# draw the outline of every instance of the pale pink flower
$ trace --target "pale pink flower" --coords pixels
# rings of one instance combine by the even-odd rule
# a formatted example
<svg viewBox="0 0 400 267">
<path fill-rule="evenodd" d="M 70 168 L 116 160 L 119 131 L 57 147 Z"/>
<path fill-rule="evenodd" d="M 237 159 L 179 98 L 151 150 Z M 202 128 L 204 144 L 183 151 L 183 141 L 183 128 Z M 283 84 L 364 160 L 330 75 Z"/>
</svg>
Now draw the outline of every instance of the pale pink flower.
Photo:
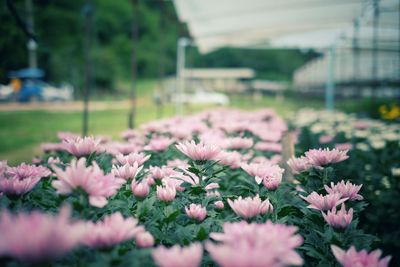
<svg viewBox="0 0 400 267">
<path fill-rule="evenodd" d="M 61 161 L 59 157 L 54 157 L 56 158 L 52 157 L 49 157 L 47 162 L 49 166 L 50 165 L 61 163 Z"/>
<path fill-rule="evenodd" d="M 131 186 L 131 187 L 133 194 L 137 197 L 142 198 L 146 197 L 149 193 L 150 192 L 150 188 L 147 182 L 145 181 L 140 182 L 132 181 Z"/>
<path fill-rule="evenodd" d="M 186 170 L 190 167 L 187 161 L 185 160 L 178 159 L 174 159 L 174 160 L 167 161 L 167 165 L 168 167 L 177 168 L 182 170 Z"/>
<path fill-rule="evenodd" d="M 211 257 L 219 266 L 226 267 L 251 267 L 255 266 L 276 267 L 282 267 L 303 264 L 303 260 L 295 250 L 298 247 L 302 244 L 303 239 L 300 235 L 296 234 L 297 228 L 292 226 L 288 226 L 281 224 L 275 224 L 270 221 L 262 224 L 251 223 L 251 225 L 245 221 L 242 221 L 233 223 L 227 222 L 223 224 L 223 233 L 211 233 L 210 237 L 219 243 L 207 242 L 205 246 Z"/>
<path fill-rule="evenodd" d="M 145 231 L 146 232 L 142 232 L 138 233 L 135 237 L 135 240 L 137 247 L 142 248 L 146 248 L 153 247 L 155 242 L 154 239 L 154 238 L 149 232 Z"/>
<path fill-rule="evenodd" d="M 143 166 L 141 166 L 139 167 L 137 162 L 133 162 L 135 163 L 132 165 L 128 164 L 128 163 L 120 167 L 113 166 L 112 170 L 111 171 L 114 176 L 120 178 L 127 180 L 131 179 L 135 179 L 138 174 L 143 168 Z"/>
<path fill-rule="evenodd" d="M 342 198 L 342 195 L 339 193 L 331 193 L 325 196 L 321 195 L 316 192 L 312 192 L 311 194 L 306 197 L 302 196 L 299 196 L 302 198 L 310 204 L 308 207 L 309 208 L 315 209 L 323 211 L 324 210 L 330 210 L 334 207 L 341 204 L 347 200 L 349 199 L 347 198 Z"/>
<path fill-rule="evenodd" d="M 177 174 L 177 171 L 170 167 L 164 166 L 158 167 L 160 166 L 150 166 L 148 170 L 149 171 L 149 175 L 150 177 L 155 179 L 160 180 L 168 176 L 175 175 Z"/>
<path fill-rule="evenodd" d="M 0 231 L 1 235 L 0 242 L 0 257 L 4 256 L 8 256 L 25 261 L 36 261 L 52 259 L 62 256 L 74 248 L 79 245 L 86 232 L 84 224 L 79 222 L 75 223 L 70 222 L 69 215 L 70 213 L 68 207 L 63 207 L 58 215 L 54 215 L 45 214 L 35 211 L 29 214 L 25 213 L 11 214 L 7 211 L 0 212 Z"/>
<path fill-rule="evenodd" d="M 331 245 L 332 252 L 339 263 L 344 267 L 387 267 L 391 259 L 391 256 L 387 256 L 381 259 L 379 259 L 381 255 L 381 250 L 376 250 L 369 253 L 365 250 L 360 250 L 362 251 L 357 252 L 354 246 L 351 246 L 349 250 L 345 251 L 335 245 Z"/>
<path fill-rule="evenodd" d="M 322 135 L 324 136 L 320 136 L 319 141 L 320 144 L 324 144 L 332 142 L 334 138 L 334 136 L 328 135 Z"/>
<path fill-rule="evenodd" d="M 207 145 L 203 143 L 196 144 L 194 141 L 188 141 L 180 143 L 176 144 L 177 149 L 187 156 L 193 160 L 200 161 L 212 160 L 216 158 L 220 151 L 221 150 L 217 147 L 212 145 Z"/>
<path fill-rule="evenodd" d="M 149 142 L 144 148 L 145 150 L 156 151 L 163 151 L 167 149 L 175 140 L 167 137 L 153 137 Z"/>
<path fill-rule="evenodd" d="M 193 243 L 189 246 L 185 247 L 180 247 L 179 245 L 175 245 L 169 248 L 163 247 L 165 246 L 160 246 L 153 250 L 152 256 L 156 264 L 161 267 L 196 267 L 200 266 L 201 261 L 203 253 L 203 246 L 199 243 Z"/>
<path fill-rule="evenodd" d="M 254 176 L 257 183 L 258 184 L 259 184 L 264 181 L 264 186 L 268 189 L 273 190 L 277 188 L 280 184 L 281 183 L 284 170 L 277 165 L 266 163 L 261 164 L 257 163 L 253 163 L 249 164 L 243 164 L 242 167 L 249 175 Z"/>
<path fill-rule="evenodd" d="M 312 149 L 306 152 L 305 151 L 305 155 L 308 159 L 311 165 L 314 166 L 319 167 L 333 163 L 337 163 L 345 160 L 349 157 L 347 154 L 347 150 L 343 151 L 340 151 L 336 149 L 329 150 L 328 148 L 323 149 L 319 148 L 321 149 Z"/>
<path fill-rule="evenodd" d="M 74 189 L 81 188 L 89 195 L 89 201 L 92 206 L 99 207 L 104 207 L 108 202 L 106 198 L 115 195 L 123 183 L 127 182 L 123 179 L 114 177 L 112 173 L 105 174 L 94 161 L 92 166 L 86 167 L 86 158 L 82 158 L 78 160 L 73 159 L 70 165 L 64 171 L 56 166 L 53 167 L 58 179 L 52 182 L 52 186 L 57 189 L 57 193 L 62 194 L 70 194 Z"/>
<path fill-rule="evenodd" d="M 68 132 L 61 132 L 61 131 L 57 133 L 57 136 L 60 141 L 61 141 L 68 139 L 75 139 L 80 137 L 80 135 L 76 133 Z"/>
<path fill-rule="evenodd" d="M 120 243 L 127 240 L 134 238 L 136 234 L 140 233 L 145 231 L 143 226 L 138 226 L 138 220 L 132 217 L 126 218 L 125 220 L 120 212 L 117 212 L 105 217 L 102 220 L 95 223 L 91 222 L 87 223 L 87 233 L 83 241 L 87 246 L 92 247 L 109 247 Z"/>
<path fill-rule="evenodd" d="M 249 138 L 235 137 L 231 138 L 230 137 L 227 141 L 227 145 L 226 148 L 233 149 L 247 149 L 252 147 L 253 145 L 253 139 Z"/>
<path fill-rule="evenodd" d="M 322 214 L 326 222 L 330 225 L 335 228 L 343 229 L 347 227 L 351 222 L 353 217 L 353 210 L 351 207 L 347 213 L 344 204 L 342 204 L 340 211 L 336 211 L 336 207 L 332 207 L 334 208 L 326 214 L 322 212 Z"/>
<path fill-rule="evenodd" d="M 221 196 L 219 192 L 217 191 L 207 191 L 206 196 L 211 197 L 220 197 Z"/>
<path fill-rule="evenodd" d="M 63 145 L 65 150 L 71 154 L 78 157 L 87 156 L 94 152 L 99 152 L 99 148 L 100 140 L 96 139 L 92 137 L 88 137 L 80 138 L 82 137 L 78 137 L 74 138 L 68 138 L 63 140 L 62 143 Z"/>
<path fill-rule="evenodd" d="M 37 165 L 42 163 L 43 158 L 39 156 L 34 156 L 32 159 L 32 164 L 33 164 Z"/>
<path fill-rule="evenodd" d="M 35 185 L 40 181 L 40 178 L 36 177 L 30 178 L 26 178 L 21 180 L 13 177 L 9 178 L 7 178 L 4 174 L 0 174 L 0 192 L 1 192 L 7 195 L 21 195 L 26 193 L 32 190 Z"/>
<path fill-rule="evenodd" d="M 168 187 L 157 186 L 156 193 L 157 197 L 162 201 L 167 202 L 173 201 L 171 200 L 175 199 L 176 194 L 176 190 L 175 187 Z"/>
<path fill-rule="evenodd" d="M 338 183 L 335 186 L 332 181 L 331 184 L 331 188 L 326 185 L 324 185 L 325 190 L 330 194 L 335 193 L 340 193 L 342 197 L 347 198 L 349 198 L 349 200 L 363 200 L 362 196 L 358 194 L 362 186 L 363 185 L 355 185 L 349 182 L 350 181 L 344 182 L 342 179 L 342 181 Z"/>
<path fill-rule="evenodd" d="M 61 143 L 42 143 L 40 146 L 42 151 L 45 153 L 46 153 L 54 151 L 64 151 L 64 145 Z"/>
<path fill-rule="evenodd" d="M 223 201 L 219 200 L 220 201 L 215 201 L 214 204 L 217 210 L 218 209 L 223 209 L 224 208 L 224 204 Z"/>
<path fill-rule="evenodd" d="M 24 163 L 23 163 L 18 166 L 14 167 L 8 167 L 5 172 L 5 173 L 8 177 L 12 177 L 21 180 L 27 178 L 40 178 L 49 176 L 52 172 L 47 168 L 42 166 L 28 165 Z"/>
<path fill-rule="evenodd" d="M 273 212 L 273 207 L 269 200 L 267 199 L 263 201 L 262 202 L 258 194 L 255 197 L 251 198 L 252 197 L 247 197 L 243 199 L 240 195 L 238 199 L 237 199 L 233 201 L 230 199 L 227 200 L 229 205 L 236 214 L 237 215 L 245 219 L 248 219 L 256 216 L 260 214 L 264 214 L 268 212 Z"/>
<path fill-rule="evenodd" d="M 299 158 L 297 158 L 293 157 L 288 160 L 287 163 L 289 167 L 290 167 L 293 174 L 298 174 L 311 168 L 311 163 L 310 163 L 308 158 L 303 156 Z"/>
<path fill-rule="evenodd" d="M 121 137 L 126 140 L 127 140 L 138 137 L 140 135 L 138 131 L 133 129 L 128 129 L 126 130 L 121 133 Z"/>
<path fill-rule="evenodd" d="M 353 145 L 350 143 L 338 143 L 336 144 L 335 145 L 335 149 L 340 150 L 347 150 L 349 151 L 353 149 Z"/>
<path fill-rule="evenodd" d="M 270 142 L 259 142 L 255 144 L 254 149 L 261 151 L 266 151 L 278 153 L 282 152 L 282 144 L 278 143 Z"/>
<path fill-rule="evenodd" d="M 228 166 L 232 169 L 235 169 L 240 168 L 242 161 L 242 156 L 239 152 L 235 151 L 229 151 L 231 152 L 225 151 L 220 151 L 220 152 L 215 159 L 216 160 L 217 160 L 219 164 Z"/>
<path fill-rule="evenodd" d="M 360 129 L 361 130 L 366 129 L 370 127 L 370 122 L 366 120 L 358 120 L 354 122 L 354 126 L 356 129 Z"/>
<path fill-rule="evenodd" d="M 121 153 L 116 155 L 116 158 L 118 162 L 122 165 L 128 164 L 132 165 L 136 162 L 139 166 L 143 165 L 151 156 L 149 155 L 147 155 L 141 152 L 133 152 L 125 156 L 126 155 L 121 154 Z"/>
<path fill-rule="evenodd" d="M 190 207 L 185 207 L 185 211 L 188 217 L 192 218 L 199 221 L 203 221 L 207 215 L 207 211 L 205 207 L 204 207 L 199 204 L 195 204 L 193 203 L 188 206 Z"/>
</svg>

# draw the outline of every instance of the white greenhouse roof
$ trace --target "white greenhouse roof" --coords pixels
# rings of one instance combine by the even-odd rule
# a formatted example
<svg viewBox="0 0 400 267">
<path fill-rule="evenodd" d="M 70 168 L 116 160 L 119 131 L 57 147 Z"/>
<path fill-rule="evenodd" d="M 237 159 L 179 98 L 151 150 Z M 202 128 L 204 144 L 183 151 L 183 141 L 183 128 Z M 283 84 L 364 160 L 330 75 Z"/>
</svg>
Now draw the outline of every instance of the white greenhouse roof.
<svg viewBox="0 0 400 267">
<path fill-rule="evenodd" d="M 208 52 L 223 46 L 258 48 L 325 48 L 339 41 L 345 45 L 351 45 L 351 37 L 353 33 L 353 22 L 357 19 L 360 23 L 360 45 L 368 47 L 373 35 L 372 25 L 372 0 L 235 0 L 174 0 L 179 19 L 187 25 L 191 35 L 201 52 Z M 383 46 L 389 48 L 398 48 L 399 36 L 399 0 L 379 0 L 379 38 Z"/>
</svg>

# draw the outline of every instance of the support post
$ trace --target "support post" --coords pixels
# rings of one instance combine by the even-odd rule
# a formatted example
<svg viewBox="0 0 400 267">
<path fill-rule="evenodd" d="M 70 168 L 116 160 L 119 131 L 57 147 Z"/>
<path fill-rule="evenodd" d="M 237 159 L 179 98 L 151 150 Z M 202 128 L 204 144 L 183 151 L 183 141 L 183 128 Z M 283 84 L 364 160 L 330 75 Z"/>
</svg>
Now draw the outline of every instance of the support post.
<svg viewBox="0 0 400 267">
<path fill-rule="evenodd" d="M 182 37 L 178 39 L 177 48 L 177 57 L 176 86 L 176 93 L 175 97 L 176 101 L 176 114 L 178 115 L 182 115 L 183 111 L 182 104 L 183 106 L 183 98 L 185 83 L 184 71 L 185 67 L 185 47 L 189 44 L 190 40 L 184 37 Z"/>
<path fill-rule="evenodd" d="M 130 102 L 130 107 L 128 115 L 128 128 L 132 130 L 135 126 L 136 104 L 136 96 L 137 74 L 137 48 L 138 36 L 139 14 L 139 0 L 132 0 L 133 18 L 131 27 L 132 31 L 132 44 L 131 65 L 131 69 L 132 85 L 129 96 Z"/>
<path fill-rule="evenodd" d="M 328 62 L 327 75 L 325 93 L 325 102 L 326 110 L 331 111 L 333 111 L 334 107 L 335 87 L 335 70 L 336 60 L 335 45 L 331 46 L 327 54 L 328 56 Z"/>
<path fill-rule="evenodd" d="M 371 72 L 372 78 L 372 95 L 374 95 L 377 88 L 378 78 L 378 52 L 379 26 L 379 0 L 373 0 L 373 36 L 372 43 L 373 41 L 372 48 L 372 74 Z"/>
<path fill-rule="evenodd" d="M 29 60 L 28 63 L 29 68 L 36 68 L 38 67 L 37 58 L 37 45 L 36 41 L 32 38 L 29 38 L 28 43 L 27 41 L 28 57 Z M 27 26 L 28 30 L 30 33 L 34 33 L 34 19 L 33 8 L 33 4 L 32 0 L 25 0 L 25 5 L 27 20 Z"/>
</svg>

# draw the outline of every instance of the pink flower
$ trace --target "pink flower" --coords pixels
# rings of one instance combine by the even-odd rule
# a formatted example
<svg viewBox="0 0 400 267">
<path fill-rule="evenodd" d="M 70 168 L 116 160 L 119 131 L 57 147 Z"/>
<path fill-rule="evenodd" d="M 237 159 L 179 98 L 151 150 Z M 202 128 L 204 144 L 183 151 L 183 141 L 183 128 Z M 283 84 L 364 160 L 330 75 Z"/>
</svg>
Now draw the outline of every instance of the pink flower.
<svg viewBox="0 0 400 267">
<path fill-rule="evenodd" d="M 351 222 L 353 217 L 353 211 L 352 207 L 347 213 L 344 204 L 342 204 L 341 208 L 342 209 L 337 212 L 336 211 L 336 207 L 332 207 L 334 208 L 326 214 L 322 212 L 322 214 L 326 222 L 333 227 L 336 228 L 342 229 L 347 227 Z"/>
<path fill-rule="evenodd" d="M 249 138 L 234 137 L 227 140 L 227 144 L 226 148 L 233 149 L 247 149 L 252 147 L 253 145 L 253 139 Z"/>
<path fill-rule="evenodd" d="M 121 167 L 119 167 L 113 166 L 113 169 L 111 171 L 114 175 L 116 177 L 121 178 L 127 180 L 131 179 L 135 179 L 138 173 L 142 170 L 143 166 L 141 166 L 139 167 L 137 162 L 133 162 L 135 163 L 132 165 L 128 164 L 128 163 Z"/>
<path fill-rule="evenodd" d="M 215 201 L 214 204 L 216 208 L 217 209 L 223 209 L 224 208 L 224 204 L 223 201 L 222 201 L 218 200 L 220 201 Z"/>
<path fill-rule="evenodd" d="M 160 180 L 170 175 L 175 174 L 176 174 L 176 171 L 169 167 L 165 166 L 160 166 L 162 167 L 156 166 L 150 166 L 148 170 L 149 170 L 150 176 L 152 178 Z"/>
<path fill-rule="evenodd" d="M 78 135 L 80 134 L 69 132 L 61 132 L 61 131 L 57 133 L 57 136 L 60 141 L 62 141 L 68 139 L 73 139 L 81 137 Z"/>
<path fill-rule="evenodd" d="M 146 248 L 154 246 L 155 240 L 154 242 L 154 238 L 149 232 L 145 231 L 146 232 L 142 232 L 138 233 L 135 237 L 135 240 L 137 247 L 142 248 Z"/>
<path fill-rule="evenodd" d="M 192 218 L 199 221 L 203 221 L 207 215 L 207 211 L 205 207 L 201 206 L 200 204 L 196 204 L 192 203 L 189 207 L 185 207 L 185 211 L 188 217 Z"/>
<path fill-rule="evenodd" d="M 310 167 L 311 169 L 311 164 L 309 161 L 309 159 L 303 156 L 299 158 L 297 158 L 293 157 L 287 161 L 288 166 L 290 167 L 293 174 L 298 174 L 304 171 L 307 171 Z"/>
<path fill-rule="evenodd" d="M 203 251 L 202 245 L 199 243 L 193 243 L 189 246 L 185 247 L 180 247 L 179 245 L 175 245 L 169 248 L 163 247 L 165 246 L 160 246 L 153 250 L 152 256 L 156 264 L 161 267 L 199 267 L 201 262 Z"/>
<path fill-rule="evenodd" d="M 133 194 L 137 197 L 142 198 L 146 197 L 149 193 L 150 192 L 150 188 L 146 181 L 144 183 L 143 181 L 141 182 L 132 181 L 131 187 Z"/>
<path fill-rule="evenodd" d="M 138 137 L 139 136 L 139 132 L 136 130 L 130 129 L 128 129 L 126 130 L 121 133 L 121 137 L 126 140 L 127 140 Z"/>
<path fill-rule="evenodd" d="M 271 203 L 270 203 L 268 199 L 261 201 L 259 195 L 254 196 L 256 197 L 250 198 L 252 197 L 247 197 L 243 199 L 241 196 L 237 199 L 233 201 L 230 199 L 227 200 L 229 205 L 236 214 L 237 215 L 241 217 L 246 219 L 254 217 L 260 214 L 264 214 L 268 212 L 273 212 L 273 207 Z"/>
<path fill-rule="evenodd" d="M 328 135 L 324 135 L 319 138 L 319 142 L 320 144 L 324 144 L 332 142 L 334 138 L 334 136 Z"/>
<path fill-rule="evenodd" d="M 175 140 L 170 138 L 164 137 L 155 137 L 150 140 L 150 141 L 144 148 L 145 150 L 156 151 L 163 151 L 167 149 L 174 141 Z"/>
<path fill-rule="evenodd" d="M 98 152 L 99 147 L 97 146 L 100 144 L 100 140 L 96 139 L 92 137 L 88 137 L 80 138 L 82 137 L 77 137 L 75 138 L 67 138 L 62 141 L 65 150 L 77 157 L 87 156 L 94 152 Z"/>
<path fill-rule="evenodd" d="M 177 168 L 183 170 L 187 170 L 189 167 L 189 165 L 187 161 L 185 160 L 178 159 L 174 159 L 174 160 L 167 161 L 167 166 L 170 167 Z"/>
<path fill-rule="evenodd" d="M 128 164 L 132 165 L 136 162 L 139 166 L 143 165 L 150 157 L 150 155 L 145 155 L 144 153 L 140 152 L 134 152 L 124 156 L 126 155 L 121 154 L 121 153 L 116 155 L 116 158 L 119 163 L 123 165 Z"/>
<path fill-rule="evenodd" d="M 345 251 L 334 245 L 332 245 L 331 248 L 334 255 L 338 262 L 344 267 L 387 267 L 392 256 L 387 256 L 383 259 L 379 259 L 381 255 L 381 250 L 376 250 L 369 253 L 365 250 L 360 250 L 362 251 L 357 252 L 354 246 L 351 246 L 349 250 Z"/>
<path fill-rule="evenodd" d="M 53 151 L 64 151 L 64 145 L 61 143 L 42 143 L 40 146 L 43 152 L 46 153 Z"/>
<path fill-rule="evenodd" d="M 335 145 L 335 149 L 340 150 L 348 150 L 348 151 L 353 149 L 353 145 L 350 143 L 338 143 L 336 144 Z"/>
<path fill-rule="evenodd" d="M 52 182 L 52 186 L 57 189 L 57 193 L 62 194 L 70 194 L 74 189 L 81 188 L 89 195 L 89 202 L 92 206 L 99 207 L 104 207 L 108 202 L 106 198 L 115 195 L 122 184 L 126 182 L 124 179 L 116 178 L 110 173 L 105 175 L 104 173 L 94 161 L 92 166 L 86 167 L 86 158 L 82 158 L 78 160 L 72 159 L 70 166 L 66 167 L 65 171 L 53 165 L 53 167 L 58 179 Z"/>
<path fill-rule="evenodd" d="M 342 179 L 342 181 L 338 183 L 335 186 L 332 181 L 331 184 L 331 188 L 326 185 L 324 185 L 325 190 L 330 194 L 335 193 L 340 193 L 342 197 L 347 198 L 350 200 L 363 200 L 363 197 L 360 195 L 358 193 L 362 186 L 363 185 L 355 185 L 351 183 L 348 181 L 345 183 Z"/>
<path fill-rule="evenodd" d="M 0 167 L 0 191 L 7 195 L 21 195 L 26 193 L 32 190 L 33 188 L 40 180 L 43 177 L 49 176 L 52 172 L 50 170 L 42 166 L 28 165 L 24 163 L 16 167 L 9 167 L 5 161 L 3 161 Z"/>
<path fill-rule="evenodd" d="M 211 257 L 219 266 L 226 267 L 248 267 L 253 266 L 280 267 L 296 265 L 303 265 L 303 260 L 295 250 L 298 247 L 302 244 L 303 240 L 301 236 L 295 234 L 297 228 L 292 226 L 288 226 L 281 224 L 275 224 L 270 221 L 262 224 L 250 223 L 243 221 L 232 223 L 226 222 L 223 226 L 223 233 L 211 233 L 210 237 L 219 243 L 207 242 L 205 246 Z"/>
<path fill-rule="evenodd" d="M 171 187 L 165 186 L 167 187 L 157 186 L 156 193 L 157 197 L 162 201 L 167 202 L 173 201 L 171 200 L 175 199 L 176 194 L 176 190 L 175 187 Z"/>
<path fill-rule="evenodd" d="M 335 149 L 330 150 L 327 148 L 324 149 L 312 149 L 306 152 L 305 151 L 305 155 L 308 159 L 311 165 L 318 167 L 319 167 L 333 163 L 337 163 L 345 160 L 348 158 L 347 151 L 348 150 L 342 151 Z"/>
<path fill-rule="evenodd" d="M 216 158 L 220 151 L 218 147 L 211 145 L 207 145 L 203 143 L 196 144 L 194 141 L 188 141 L 180 143 L 176 144 L 177 149 L 187 156 L 193 160 L 200 161 L 212 160 Z"/>
<path fill-rule="evenodd" d="M 87 246 L 92 247 L 109 247 L 120 243 L 127 240 L 134 238 L 136 234 L 140 233 L 145 231 L 143 226 L 138 226 L 138 220 L 132 217 L 126 218 L 125 220 L 120 212 L 117 212 L 105 217 L 102 220 L 95 223 L 91 222 L 87 223 L 88 231 L 83 241 Z"/>
<path fill-rule="evenodd" d="M 259 142 L 255 144 L 254 149 L 261 151 L 266 151 L 278 153 L 282 152 L 282 144 L 278 143 L 270 142 Z"/>
<path fill-rule="evenodd" d="M 80 243 L 86 232 L 85 227 L 83 223 L 71 223 L 69 217 L 69 208 L 65 207 L 61 209 L 59 214 L 55 216 L 41 213 L 36 211 L 29 214 L 25 213 L 11 214 L 7 211 L 0 212 L 0 231 L 1 235 L 0 242 L 0 257 L 5 256 L 10 256 L 25 261 L 36 261 L 56 258 L 64 255 L 75 247 Z"/>
<path fill-rule="evenodd" d="M 342 198 L 342 195 L 338 193 L 331 193 L 325 196 L 321 195 L 316 192 L 312 192 L 311 194 L 306 197 L 302 196 L 299 196 L 302 198 L 310 204 L 308 207 L 309 208 L 315 209 L 323 211 L 324 210 L 330 210 L 338 205 L 339 205 L 349 199 L 347 198 Z"/>
<path fill-rule="evenodd" d="M 235 151 L 230 152 L 226 151 L 220 151 L 220 152 L 215 159 L 216 160 L 220 163 L 219 164 L 225 165 L 230 167 L 231 169 L 235 169 L 240 168 L 242 160 L 242 156 L 239 152 Z"/>
<path fill-rule="evenodd" d="M 281 183 L 284 170 L 277 165 L 275 165 L 267 163 L 257 164 L 259 163 L 253 163 L 249 164 L 245 164 L 241 166 L 249 175 L 254 176 L 257 183 L 258 184 L 259 184 L 264 181 L 264 185 L 267 189 L 272 190 L 276 189 L 280 184 Z"/>
</svg>

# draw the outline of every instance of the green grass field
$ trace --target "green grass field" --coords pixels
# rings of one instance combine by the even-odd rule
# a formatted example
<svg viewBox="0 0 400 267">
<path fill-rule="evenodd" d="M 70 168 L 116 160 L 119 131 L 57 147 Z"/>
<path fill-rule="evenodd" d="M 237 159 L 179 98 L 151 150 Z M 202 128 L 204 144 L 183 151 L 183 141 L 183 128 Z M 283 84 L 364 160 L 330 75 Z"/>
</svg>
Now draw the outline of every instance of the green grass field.
<svg viewBox="0 0 400 267">
<path fill-rule="evenodd" d="M 81 112 L 75 111 L 71 112 L 27 111 L 0 112 L 0 160 L 6 159 L 12 164 L 16 164 L 23 161 L 30 161 L 34 155 L 41 155 L 40 143 L 57 141 L 56 135 L 58 131 L 67 131 L 80 133 L 82 128 L 82 116 Z M 261 97 L 255 98 L 250 95 L 238 95 L 230 97 L 232 107 L 250 110 L 268 107 L 275 109 L 279 115 L 285 116 L 298 109 L 304 107 L 323 108 L 323 102 L 315 100 L 295 99 L 287 99 L 283 100 L 273 97 Z M 118 139 L 121 132 L 127 128 L 128 113 L 128 109 L 97 111 L 91 111 L 89 117 L 89 135 L 106 135 Z M 140 102 L 136 111 L 136 126 L 146 122 L 158 119 L 156 108 L 151 98 L 156 82 L 152 81 L 143 81 L 138 84 L 138 102 Z M 175 107 L 171 104 L 166 104 L 163 109 L 163 117 L 169 117 L 174 115 L 175 111 Z M 212 107 L 208 106 L 197 106 L 195 107 L 184 107 L 184 114 L 190 114 Z M 348 103 L 339 103 L 344 107 L 353 107 L 353 105 Z"/>
</svg>

